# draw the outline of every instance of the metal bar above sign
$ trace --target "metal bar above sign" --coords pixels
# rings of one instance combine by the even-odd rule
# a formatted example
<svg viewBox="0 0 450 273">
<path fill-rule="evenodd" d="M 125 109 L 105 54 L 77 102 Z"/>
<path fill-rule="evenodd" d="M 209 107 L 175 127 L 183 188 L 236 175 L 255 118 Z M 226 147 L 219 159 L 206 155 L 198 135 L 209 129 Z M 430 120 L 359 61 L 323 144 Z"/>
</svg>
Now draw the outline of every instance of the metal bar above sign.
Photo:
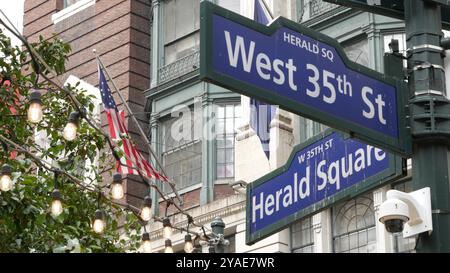
<svg viewBox="0 0 450 273">
<path fill-rule="evenodd" d="M 325 2 L 336 4 L 353 8 L 368 12 L 382 15 L 402 20 L 404 20 L 404 0 L 322 0 Z M 434 2 L 441 4 L 441 9 L 442 25 L 443 29 L 450 30 L 450 11 L 449 0 L 425 0 L 423 1 Z M 417 0 L 410 0 L 413 1 L 419 1 Z"/>
</svg>

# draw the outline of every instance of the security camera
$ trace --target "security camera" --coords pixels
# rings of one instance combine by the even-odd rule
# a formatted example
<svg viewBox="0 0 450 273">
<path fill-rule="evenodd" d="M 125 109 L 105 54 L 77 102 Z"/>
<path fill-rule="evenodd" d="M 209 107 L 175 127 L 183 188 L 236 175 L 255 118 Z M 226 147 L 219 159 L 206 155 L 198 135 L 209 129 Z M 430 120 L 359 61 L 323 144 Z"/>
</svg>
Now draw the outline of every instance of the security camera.
<svg viewBox="0 0 450 273">
<path fill-rule="evenodd" d="M 388 191 L 386 196 L 387 200 L 380 205 L 378 220 L 385 225 L 385 227 L 388 232 L 395 233 L 403 232 L 403 237 L 406 238 L 414 236 L 420 233 L 427 232 L 431 233 L 432 231 L 431 196 L 429 187 L 410 193 L 406 193 L 395 190 Z"/>
<path fill-rule="evenodd" d="M 397 233 L 402 232 L 404 227 L 404 223 L 409 221 L 408 205 L 404 202 L 398 199 L 389 199 L 383 203 L 380 207 L 380 216 L 379 221 L 384 224 L 387 231 L 393 233 Z"/>
<path fill-rule="evenodd" d="M 242 194 L 246 194 L 246 187 L 248 183 L 246 181 L 240 180 L 238 181 L 230 181 L 229 184 L 235 191 Z"/>
</svg>

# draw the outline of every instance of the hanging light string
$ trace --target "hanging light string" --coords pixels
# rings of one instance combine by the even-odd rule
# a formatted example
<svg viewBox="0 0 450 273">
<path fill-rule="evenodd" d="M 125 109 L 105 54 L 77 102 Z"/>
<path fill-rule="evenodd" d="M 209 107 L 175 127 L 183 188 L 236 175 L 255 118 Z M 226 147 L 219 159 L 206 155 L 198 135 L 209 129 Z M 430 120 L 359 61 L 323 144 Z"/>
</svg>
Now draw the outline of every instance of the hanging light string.
<svg viewBox="0 0 450 273">
<path fill-rule="evenodd" d="M 84 190 L 98 194 L 97 202 L 97 207 L 100 208 L 100 199 L 102 198 L 111 203 L 119 206 L 131 212 L 139 219 L 139 208 L 138 208 L 127 203 L 124 203 L 113 200 L 99 188 L 93 187 L 87 187 L 83 181 L 79 179 L 65 171 L 54 167 L 49 163 L 28 151 L 27 149 L 1 135 L 0 134 L 0 139 L 4 142 L 14 147 L 19 153 L 23 153 L 31 157 L 31 158 L 35 163 L 49 171 L 55 172 L 55 174 L 62 175 L 66 176 L 68 179 L 84 189 Z M 210 242 L 211 238 L 207 234 L 204 226 L 201 226 L 202 234 L 189 230 L 189 224 L 187 228 L 179 227 L 171 224 L 171 228 L 177 230 L 181 232 L 185 232 L 193 235 L 200 240 Z M 152 219 L 157 222 L 163 223 L 164 219 L 157 216 L 153 216 Z M 192 224 L 194 223 L 192 216 L 188 215 L 188 223 Z M 141 224 L 145 228 L 145 224 Z"/>
<path fill-rule="evenodd" d="M 113 154 L 117 161 L 120 162 L 120 160 L 116 153 L 115 148 L 108 134 L 107 134 L 96 125 L 92 121 L 83 105 L 78 101 L 72 91 L 66 88 L 62 82 L 59 79 L 56 71 L 51 68 L 40 55 L 26 40 L 17 30 L 13 24 L 14 30 L 4 23 L 0 17 L 0 23 L 2 24 L 11 32 L 24 43 L 30 54 L 33 64 L 33 68 L 37 74 L 41 74 L 42 77 L 48 82 L 55 86 L 59 90 L 66 94 L 72 102 L 78 112 L 79 112 L 80 118 L 84 119 L 91 127 L 102 135 L 106 139 L 108 144 L 113 152 Z M 45 75 L 40 69 L 39 64 L 36 60 L 36 58 L 43 64 L 47 71 L 52 73 L 57 82 L 54 81 Z M 182 201 L 175 187 L 175 183 L 169 180 L 169 184 L 176 195 L 181 204 Z M 158 165 L 161 169 L 164 175 L 167 176 L 161 164 L 157 160 L 157 156 L 152 152 L 153 156 L 157 162 Z M 7 16 L 0 10 L 0 12 L 4 15 L 6 19 L 10 22 Z M 131 162 L 133 162 L 127 155 L 123 155 Z M 177 205 L 176 206 L 178 210 L 183 211 L 183 209 Z"/>
<path fill-rule="evenodd" d="M 99 188 L 86 186 L 84 181 L 81 180 L 67 172 L 58 168 L 53 167 L 51 164 L 42 159 L 30 152 L 25 148 L 9 139 L 1 135 L 0 134 L 0 139 L 16 149 L 20 153 L 26 154 L 28 156 L 37 164 L 47 170 L 65 176 L 70 180 L 87 191 L 100 194 L 96 202 L 100 202 L 100 198 L 106 199 L 108 201 L 112 203 L 128 209 L 135 214 L 138 218 L 139 214 L 138 213 L 140 209 L 127 203 L 118 202 L 113 200 L 105 193 Z M 163 218 L 155 216 L 151 218 L 158 222 L 163 222 Z M 181 231 L 187 232 L 187 229 L 179 227 L 172 226 L 172 228 Z M 195 232 L 190 231 L 188 232 L 197 235 L 199 234 Z M 99 203 L 96 205 L 99 206 Z"/>
<path fill-rule="evenodd" d="M 57 172 L 65 176 L 72 181 L 85 190 L 92 192 L 101 192 L 94 187 L 86 185 L 86 183 L 67 172 L 53 166 L 49 163 L 30 152 L 25 148 L 9 139 L 1 135 L 0 134 L 0 139 L 6 143 L 14 147 L 18 152 L 23 153 L 30 157 L 35 163 L 47 170 L 53 172 Z M 160 190 L 154 183 L 150 183 L 148 179 L 147 179 L 140 173 L 139 169 L 135 168 L 138 172 L 142 180 L 151 187 L 157 190 L 159 194 L 166 203 L 174 205 L 178 210 L 178 207 L 176 203 L 166 198 L 164 194 Z M 111 200 L 102 192 L 102 197 L 108 200 L 112 203 L 129 209 L 138 216 L 137 211 L 138 213 L 139 209 L 130 205 Z M 184 231 L 198 236 L 198 233 L 193 232 L 185 229 L 181 227 L 172 226 L 172 228 L 180 231 Z M 204 238 L 210 238 L 206 234 L 205 227 L 194 222 L 192 222 L 192 225 L 202 228 L 204 234 Z M 164 219 L 154 216 L 153 217 L 154 220 L 162 223 Z M 193 217 L 182 209 L 181 213 L 185 214 L 190 220 Z M 117 156 L 114 150 L 113 155 Z"/>
<path fill-rule="evenodd" d="M 72 91 L 65 88 L 58 78 L 57 73 L 52 69 L 48 65 L 42 58 L 26 40 L 22 35 L 12 29 L 0 19 L 0 23 L 18 38 L 19 38 L 28 50 L 33 66 L 33 68 L 38 75 L 40 74 L 45 80 L 67 95 L 75 107 L 79 112 L 81 117 L 95 130 L 103 136 L 107 142 L 111 150 L 113 155 L 119 163 L 120 159 L 112 140 L 104 131 L 97 127 L 88 115 L 86 110 L 75 97 Z M 90 191 L 95 191 L 95 187 L 94 189 L 87 187 L 85 183 L 72 175 L 59 169 L 55 169 L 54 167 L 47 167 L 52 165 L 39 158 L 17 144 L 6 138 L 0 135 L 0 137 L 21 152 L 26 154 L 42 167 L 50 171 L 55 171 L 55 170 L 64 175 L 84 189 Z M 158 192 L 165 202 L 170 202 L 155 184 L 150 182 L 140 173 L 139 169 L 134 166 L 132 168 L 138 171 L 139 175 L 143 181 Z M 37 57 L 47 70 L 53 74 L 58 83 L 57 83 L 46 76 L 41 70 L 36 59 Z M 132 212 L 139 211 L 139 209 L 128 204 L 125 204 L 111 200 L 102 193 L 104 198 L 115 204 L 132 209 Z M 184 209 L 174 202 L 172 203 L 180 213 L 192 218 Z M 192 225 L 201 228 L 205 237 L 209 238 L 206 234 L 205 227 L 192 221 Z M 157 221 L 162 222 L 162 219 L 154 216 L 153 218 Z M 182 231 L 185 229 L 173 226 L 173 228 Z M 8 17 L 0 10 L 0 11 L 5 17 L 9 21 Z"/>
<path fill-rule="evenodd" d="M 112 142 L 113 142 L 108 134 L 107 134 L 95 124 L 93 123 L 91 119 L 88 115 L 86 109 L 81 104 L 75 97 L 72 91 L 68 89 L 63 85 L 59 79 L 57 74 L 43 59 L 17 30 L 15 31 L 3 22 L 0 17 L 0 23 L 2 24 L 25 44 L 28 50 L 33 61 L 33 69 L 35 65 L 39 68 L 35 69 L 35 73 L 41 74 L 44 79 L 53 85 L 59 90 L 66 93 L 79 113 L 81 118 L 83 118 L 92 128 L 98 132 L 104 137 L 112 151 L 113 155 L 118 162 L 120 162 L 120 159 L 116 152 L 116 148 Z M 52 80 L 45 75 L 40 69 L 36 60 L 36 57 L 42 63 L 47 70 L 53 74 L 54 78 L 58 81 L 57 83 Z M 173 186 L 173 182 L 170 182 L 170 184 L 178 198 L 179 194 Z M 184 212 L 184 210 L 176 204 L 177 209 Z M 133 162 L 127 155 L 123 155 L 131 162 Z M 9 21 L 8 17 L 5 16 L 1 10 L 0 11 L 7 19 Z M 138 169 L 133 166 L 133 169 L 138 170 Z M 180 203 L 181 202 L 181 198 L 179 198 Z M 160 168 L 163 167 L 159 164 Z"/>
</svg>

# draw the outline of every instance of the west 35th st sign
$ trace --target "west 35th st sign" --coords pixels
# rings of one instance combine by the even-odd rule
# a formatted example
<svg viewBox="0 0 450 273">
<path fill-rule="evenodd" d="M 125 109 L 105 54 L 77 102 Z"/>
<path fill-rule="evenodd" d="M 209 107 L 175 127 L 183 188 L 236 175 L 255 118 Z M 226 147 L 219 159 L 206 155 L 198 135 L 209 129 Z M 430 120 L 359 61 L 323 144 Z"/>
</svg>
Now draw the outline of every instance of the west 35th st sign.
<svg viewBox="0 0 450 273">
<path fill-rule="evenodd" d="M 407 88 L 403 82 L 383 75 L 348 60 L 341 47 L 335 40 L 284 18 L 278 18 L 269 26 L 263 26 L 249 19 L 205 1 L 201 3 L 201 32 L 200 77 L 204 80 L 281 107 L 296 114 L 309 118 L 348 133 L 375 146 L 381 147 L 403 155 L 409 155 L 411 151 L 411 141 L 406 129 L 404 102 Z"/>
</svg>

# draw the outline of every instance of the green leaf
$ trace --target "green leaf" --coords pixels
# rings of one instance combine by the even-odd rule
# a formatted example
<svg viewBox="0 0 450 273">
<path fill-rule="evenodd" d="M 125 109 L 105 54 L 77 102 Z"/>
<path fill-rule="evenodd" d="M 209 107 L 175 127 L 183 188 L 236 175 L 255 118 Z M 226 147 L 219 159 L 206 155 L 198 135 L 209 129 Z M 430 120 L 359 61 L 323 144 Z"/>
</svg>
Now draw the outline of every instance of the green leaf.
<svg viewBox="0 0 450 273">
<path fill-rule="evenodd" d="M 99 236 L 91 231 L 91 218 L 97 208 L 97 194 L 84 191 L 69 179 L 62 175 L 58 178 L 58 184 L 62 197 L 64 211 L 58 218 L 53 218 L 48 212 L 55 183 L 54 174 L 35 163 L 33 158 L 21 152 L 19 156 L 9 162 L 14 170 L 13 176 L 16 183 L 13 190 L 0 194 L 0 252 L 124 252 L 129 246 L 139 242 L 140 238 L 130 237 L 131 241 L 121 242 L 117 229 L 117 221 L 113 220 L 107 228 L 105 236 Z M 2 75 L 13 79 L 11 89 L 0 85 L 0 134 L 22 145 L 39 157 L 44 158 L 82 180 L 86 161 L 94 159 L 99 152 L 100 162 L 109 162 L 110 150 L 106 153 L 107 144 L 101 133 L 92 128 L 84 121 L 79 124 L 77 139 L 71 142 L 63 140 L 62 133 L 69 115 L 75 108 L 64 92 L 57 91 L 55 87 L 40 76 L 36 87 L 37 75 L 30 63 L 29 52 L 18 47 L 12 47 L 10 39 L 0 32 L 0 68 Z M 38 41 L 32 45 L 46 63 L 59 74 L 64 73 L 71 47 L 55 35 L 51 38 L 39 36 Z M 28 104 L 27 98 L 32 88 L 49 91 L 43 93 L 44 117 L 38 125 L 28 123 L 26 119 Z M 79 84 L 67 88 L 76 93 L 76 98 L 91 112 L 95 109 L 94 96 L 81 89 Z M 36 145 L 35 131 L 46 133 L 44 149 Z M 14 100 L 20 98 L 15 108 L 20 118 L 8 117 L 11 113 L 8 105 L 15 105 Z M 113 204 L 102 201 L 101 206 L 111 216 L 114 208 Z M 9 158 L 4 149 L 0 148 L 0 158 Z M 132 226 L 139 232 L 140 226 L 130 225 L 134 220 L 124 226 Z M 49 70 L 42 66 L 42 73 L 50 75 Z M 123 211 L 119 211 L 113 216 L 119 218 L 123 215 Z M 97 183 L 102 184 L 102 177 L 98 174 Z M 10 90 L 18 89 L 20 96 Z"/>
</svg>

